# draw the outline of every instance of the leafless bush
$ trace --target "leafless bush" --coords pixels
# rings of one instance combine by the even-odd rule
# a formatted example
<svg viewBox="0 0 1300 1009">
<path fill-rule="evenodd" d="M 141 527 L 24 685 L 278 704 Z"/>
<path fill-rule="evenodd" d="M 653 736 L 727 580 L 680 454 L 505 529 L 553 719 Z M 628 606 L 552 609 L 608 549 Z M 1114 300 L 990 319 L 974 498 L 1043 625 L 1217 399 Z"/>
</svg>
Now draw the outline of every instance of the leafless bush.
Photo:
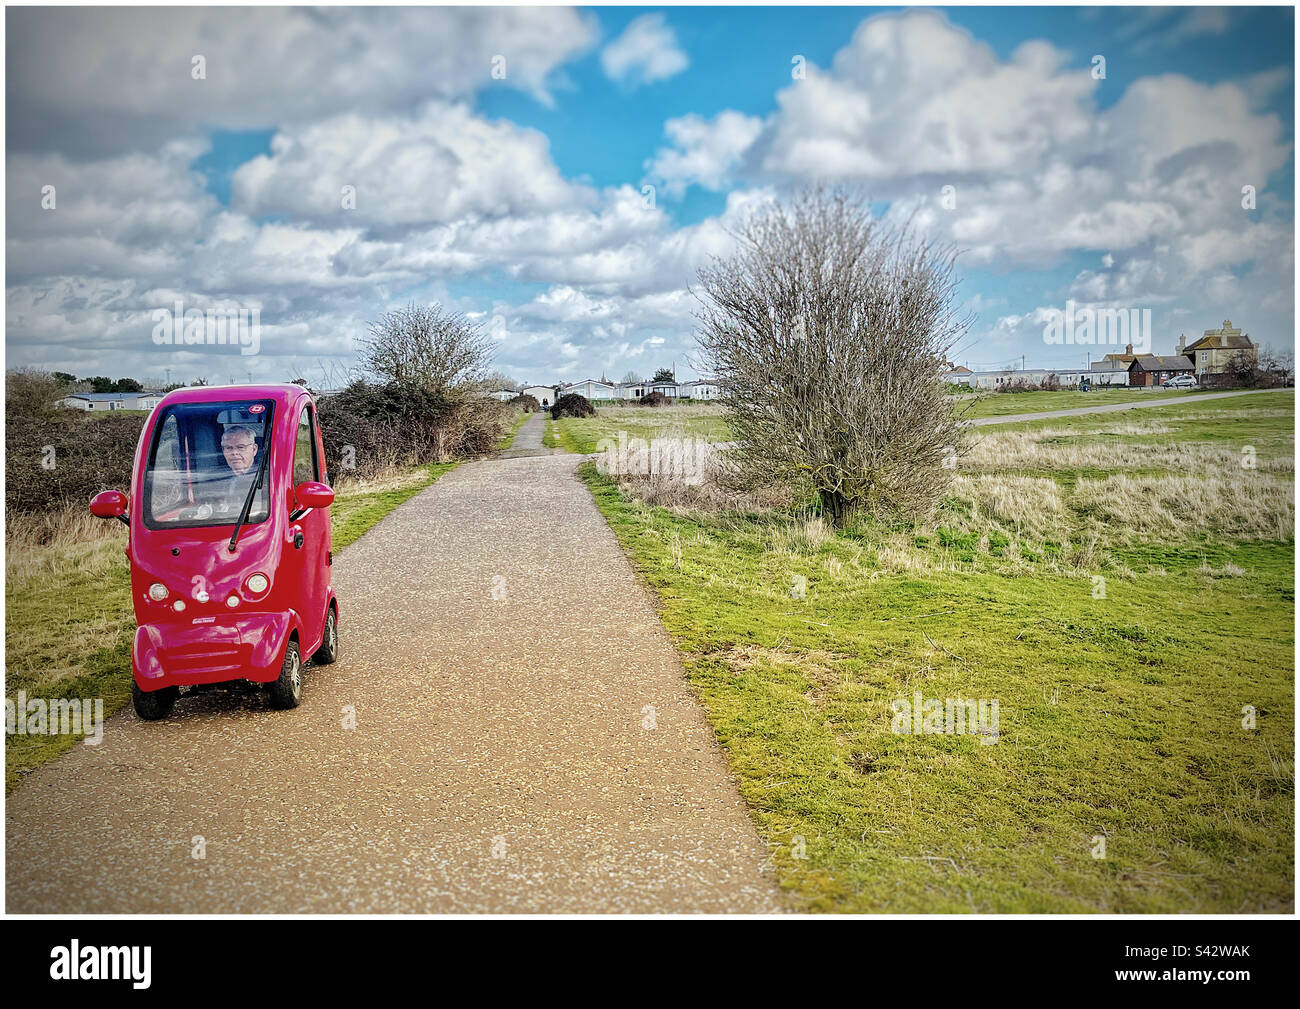
<svg viewBox="0 0 1300 1009">
<path fill-rule="evenodd" d="M 700 345 L 710 373 L 717 375 L 737 443 L 731 478 L 741 485 L 778 481 L 817 493 L 827 517 L 842 526 L 856 510 L 917 515 L 932 511 L 950 480 L 949 458 L 960 452 L 961 428 L 938 377 L 941 364 L 968 324 L 954 314 L 954 252 L 880 223 L 845 192 L 816 189 L 753 216 L 737 231 L 738 253 L 700 270 Z"/>
<path fill-rule="evenodd" d="M 370 336 L 363 341 L 362 361 L 365 369 L 385 382 L 451 399 L 459 399 L 471 394 L 485 391 L 490 379 L 488 368 L 493 356 L 492 341 L 480 326 L 458 313 L 448 312 L 438 305 L 418 306 L 413 303 L 401 309 L 388 312 L 377 322 L 370 324 Z"/>
</svg>

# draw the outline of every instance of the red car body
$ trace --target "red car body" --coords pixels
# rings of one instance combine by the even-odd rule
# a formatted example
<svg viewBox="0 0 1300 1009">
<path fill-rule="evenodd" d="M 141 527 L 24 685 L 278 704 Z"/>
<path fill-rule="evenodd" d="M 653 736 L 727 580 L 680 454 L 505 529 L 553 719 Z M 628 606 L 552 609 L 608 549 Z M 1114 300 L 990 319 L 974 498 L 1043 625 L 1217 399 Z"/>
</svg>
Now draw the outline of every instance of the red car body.
<svg viewBox="0 0 1300 1009">
<path fill-rule="evenodd" d="M 133 678 L 138 692 L 240 679 L 269 683 L 280 677 L 290 641 L 304 659 L 336 640 L 337 604 L 331 582 L 332 551 L 329 506 L 333 499 L 325 470 L 324 449 L 312 396 L 299 385 L 271 385 L 185 388 L 169 393 L 149 415 L 136 450 L 130 497 L 109 490 L 90 502 L 95 515 L 121 518 L 128 523 L 132 598 L 138 626 L 132 651 Z M 196 488 L 221 464 L 223 418 L 249 417 L 261 421 L 260 437 L 254 439 L 264 479 L 256 483 L 266 513 L 241 525 L 234 551 L 229 547 L 238 519 L 202 513 L 195 500 Z M 160 479 L 154 465 L 164 427 L 175 415 L 175 423 L 167 429 L 167 491 L 178 507 L 149 506 L 147 479 Z M 259 593 L 256 575 L 268 582 Z"/>
</svg>

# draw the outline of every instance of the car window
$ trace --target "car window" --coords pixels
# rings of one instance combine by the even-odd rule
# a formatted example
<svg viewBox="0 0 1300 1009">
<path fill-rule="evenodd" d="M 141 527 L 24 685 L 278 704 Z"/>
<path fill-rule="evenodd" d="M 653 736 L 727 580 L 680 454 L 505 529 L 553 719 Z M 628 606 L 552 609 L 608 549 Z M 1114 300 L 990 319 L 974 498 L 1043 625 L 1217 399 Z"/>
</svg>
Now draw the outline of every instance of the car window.
<svg viewBox="0 0 1300 1009">
<path fill-rule="evenodd" d="M 151 528 L 234 524 L 238 520 L 246 501 L 251 501 L 247 522 L 258 523 L 268 516 L 268 485 L 261 466 L 273 404 L 262 401 L 238 403 L 176 403 L 159 420 L 145 465 L 143 511 L 145 524 Z"/>
<path fill-rule="evenodd" d="M 300 412 L 294 456 L 294 485 L 309 481 L 316 481 L 320 479 L 316 456 L 312 413 L 310 406 L 304 406 Z"/>
</svg>

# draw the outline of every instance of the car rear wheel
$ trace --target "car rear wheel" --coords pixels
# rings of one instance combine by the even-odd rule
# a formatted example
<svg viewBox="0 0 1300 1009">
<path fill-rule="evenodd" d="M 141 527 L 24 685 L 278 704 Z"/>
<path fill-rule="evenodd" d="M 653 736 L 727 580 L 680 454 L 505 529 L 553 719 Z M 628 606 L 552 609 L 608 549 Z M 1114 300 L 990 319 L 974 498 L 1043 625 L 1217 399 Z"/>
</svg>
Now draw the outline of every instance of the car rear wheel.
<svg viewBox="0 0 1300 1009">
<path fill-rule="evenodd" d="M 331 664 L 337 660 L 339 647 L 337 627 L 337 617 L 335 609 L 332 605 L 328 611 L 321 647 L 312 655 L 312 661 L 317 664 Z"/>
<path fill-rule="evenodd" d="M 151 721 L 165 718 L 170 714 L 179 695 L 179 688 L 175 686 L 166 687 L 153 691 L 144 691 L 132 680 L 132 697 L 134 710 L 140 718 Z"/>
<path fill-rule="evenodd" d="M 291 640 L 287 644 L 281 671 L 277 680 L 273 681 L 270 688 L 271 699 L 273 706 L 279 709 L 288 709 L 297 707 L 302 701 L 302 662 L 297 641 Z"/>
</svg>

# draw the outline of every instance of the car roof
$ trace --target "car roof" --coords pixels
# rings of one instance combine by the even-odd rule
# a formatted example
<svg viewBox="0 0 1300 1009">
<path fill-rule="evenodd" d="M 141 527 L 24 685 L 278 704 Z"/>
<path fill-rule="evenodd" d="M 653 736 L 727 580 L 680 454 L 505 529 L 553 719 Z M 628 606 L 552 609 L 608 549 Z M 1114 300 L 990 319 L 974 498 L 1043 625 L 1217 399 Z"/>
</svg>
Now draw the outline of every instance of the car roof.
<svg viewBox="0 0 1300 1009">
<path fill-rule="evenodd" d="M 160 404 L 160 408 L 180 403 L 215 403 L 236 401 L 271 400 L 278 406 L 290 406 L 303 394 L 311 394 L 302 386 L 290 383 L 256 384 L 186 387 L 174 390 L 166 395 Z"/>
</svg>

